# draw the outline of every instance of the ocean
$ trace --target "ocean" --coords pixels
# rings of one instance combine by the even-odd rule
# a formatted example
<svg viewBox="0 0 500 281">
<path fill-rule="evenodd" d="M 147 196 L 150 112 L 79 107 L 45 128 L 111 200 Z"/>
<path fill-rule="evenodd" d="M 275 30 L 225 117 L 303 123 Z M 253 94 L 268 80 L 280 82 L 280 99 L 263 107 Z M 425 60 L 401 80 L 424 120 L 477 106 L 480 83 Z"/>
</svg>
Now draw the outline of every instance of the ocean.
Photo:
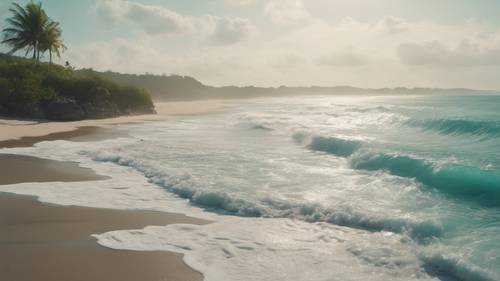
<svg viewBox="0 0 500 281">
<path fill-rule="evenodd" d="M 204 274 L 207 281 L 285 280 L 290 281 L 371 280 L 500 280 L 500 96 L 315 96 L 223 101 L 224 110 L 201 115 L 173 117 L 166 121 L 119 126 L 131 136 L 110 140 L 82 143 L 66 141 L 42 142 L 31 148 L 14 148 L 11 152 L 79 162 L 113 178 L 93 183 L 60 183 L 45 191 L 36 190 L 37 184 L 26 184 L 26 193 L 37 193 L 43 200 L 56 203 L 129 209 L 149 209 L 173 211 L 210 219 L 215 222 L 204 226 L 176 225 L 149 227 L 143 230 L 118 231 L 95 235 L 101 245 L 118 249 L 145 250 L 167 250 L 182 253 L 187 263 Z"/>
</svg>

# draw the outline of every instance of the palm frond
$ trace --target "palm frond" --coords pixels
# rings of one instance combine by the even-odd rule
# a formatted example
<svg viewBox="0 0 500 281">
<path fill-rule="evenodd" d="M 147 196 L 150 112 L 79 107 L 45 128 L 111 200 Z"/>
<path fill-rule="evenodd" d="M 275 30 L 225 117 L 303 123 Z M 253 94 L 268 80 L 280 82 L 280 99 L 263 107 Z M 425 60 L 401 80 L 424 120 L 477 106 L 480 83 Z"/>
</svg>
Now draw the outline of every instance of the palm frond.
<svg viewBox="0 0 500 281">
<path fill-rule="evenodd" d="M 8 26 L 2 30 L 3 35 L 3 39 L 2 43 L 10 46 L 10 54 L 25 48 L 25 57 L 29 52 L 33 52 L 33 58 L 37 58 L 45 52 L 48 51 L 56 53 L 59 57 L 61 51 L 65 51 L 66 47 L 61 38 L 62 32 L 59 23 L 50 19 L 43 8 L 41 2 L 36 2 L 31 1 L 24 6 L 14 2 L 9 9 L 11 13 L 11 17 L 5 20 Z"/>
</svg>

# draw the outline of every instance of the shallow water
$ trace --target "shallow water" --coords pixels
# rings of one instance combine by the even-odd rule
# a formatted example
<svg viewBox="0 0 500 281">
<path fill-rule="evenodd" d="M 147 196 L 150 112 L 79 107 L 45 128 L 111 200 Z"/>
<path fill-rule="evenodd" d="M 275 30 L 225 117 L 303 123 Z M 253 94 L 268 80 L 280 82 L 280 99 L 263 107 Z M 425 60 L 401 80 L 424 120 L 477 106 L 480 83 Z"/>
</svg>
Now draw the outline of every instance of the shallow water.
<svg viewBox="0 0 500 281">
<path fill-rule="evenodd" d="M 140 232 L 118 231 L 97 236 L 101 244 L 110 247 L 143 250 L 165 249 L 184 253 L 188 263 L 205 274 L 208 280 L 500 280 L 500 96 L 388 97 L 327 97 L 317 96 L 227 102 L 228 111 L 209 115 L 179 117 L 168 121 L 123 127 L 134 137 L 130 139 L 103 142 L 85 147 L 68 145 L 67 154 L 76 154 L 91 165 L 110 165 L 140 175 L 168 195 L 187 200 L 188 204 L 217 214 L 216 223 L 205 226 L 182 226 L 152 227 Z M 129 191 L 131 207 L 138 197 L 152 206 L 163 204 L 158 195 L 149 198 L 143 188 L 139 194 Z M 53 146 L 46 144 L 38 147 L 54 154 Z"/>
</svg>

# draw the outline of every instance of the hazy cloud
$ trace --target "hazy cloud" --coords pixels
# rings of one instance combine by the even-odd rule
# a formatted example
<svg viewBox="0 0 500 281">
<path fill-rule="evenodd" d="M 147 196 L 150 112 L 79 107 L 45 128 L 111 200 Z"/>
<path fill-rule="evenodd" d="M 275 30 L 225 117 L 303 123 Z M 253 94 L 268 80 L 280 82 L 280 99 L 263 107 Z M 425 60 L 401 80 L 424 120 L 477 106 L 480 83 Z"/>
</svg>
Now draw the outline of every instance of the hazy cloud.
<svg viewBox="0 0 500 281">
<path fill-rule="evenodd" d="M 378 23 L 378 27 L 390 34 L 395 34 L 407 31 L 409 30 L 410 26 L 407 22 L 399 18 L 392 16 L 386 16 Z"/>
<path fill-rule="evenodd" d="M 98 1 L 94 7 L 94 9 L 98 19 L 104 24 L 108 26 L 113 26 L 120 20 L 125 16 L 129 9 L 128 2 L 121 0 L 107 0 L 105 1 Z"/>
<path fill-rule="evenodd" d="M 342 50 L 334 51 L 322 56 L 317 59 L 318 64 L 326 66 L 349 67 L 354 67 L 364 65 L 368 63 L 367 58 L 363 55 L 356 49 L 352 47 L 349 47 Z"/>
<path fill-rule="evenodd" d="M 286 25 L 292 25 L 301 24 L 309 21 L 313 18 L 308 11 L 304 8 L 302 0 L 269 0 L 265 8 L 265 13 L 269 18 L 273 22 L 277 24 Z"/>
<path fill-rule="evenodd" d="M 456 47 L 454 48 L 449 47 L 438 41 L 431 41 L 433 42 L 419 43 L 406 43 L 399 45 L 398 50 L 399 57 L 403 63 L 410 65 L 444 67 L 463 67 L 486 66 L 500 66 L 500 46 L 493 48 L 486 48 L 474 43 L 463 41 Z"/>
<path fill-rule="evenodd" d="M 213 30 L 207 38 L 209 41 L 215 44 L 230 44 L 235 43 L 241 40 L 249 34 L 253 32 L 254 28 L 247 19 L 237 18 L 226 18 L 212 17 L 211 19 L 213 22 Z"/>
<path fill-rule="evenodd" d="M 162 6 L 147 5 L 135 2 L 124 0 L 106 0 L 97 3 L 95 10 L 98 17 L 105 22 L 111 24 L 120 21 L 126 21 L 131 22 L 149 35 L 165 35 L 195 33 L 200 36 L 205 37 L 209 42 L 219 44 L 230 44 L 235 43 L 242 39 L 251 32 L 254 28 L 248 19 L 211 16 L 210 15 L 197 17 L 188 15 L 183 15 Z"/>
<path fill-rule="evenodd" d="M 500 85 L 494 74 L 500 72 L 500 31 L 479 22 L 465 22 L 458 24 L 445 24 L 428 20 L 412 21 L 394 16 L 382 16 L 377 20 L 365 21 L 352 17 L 345 17 L 334 22 L 309 13 L 301 0 L 257 0 L 247 4 L 257 4 L 262 8 L 260 15 L 250 16 L 256 26 L 249 19 L 216 15 L 192 16 L 162 6 L 139 4 L 137 0 L 109 0 L 99 2 L 95 12 L 100 17 L 111 14 L 111 21 L 120 23 L 119 27 L 125 26 L 142 32 L 131 32 L 120 40 L 110 38 L 104 42 L 97 42 L 77 48 L 73 47 L 63 55 L 79 66 L 94 66 L 102 70 L 111 69 L 126 72 L 176 73 L 193 76 L 208 84 L 221 85 L 233 84 L 238 85 L 325 85 L 348 84 L 365 87 L 418 86 L 434 86 L 475 87 L 479 85 Z M 264 16 L 270 21 L 256 22 Z M 308 3 L 310 9 L 314 5 Z"/>
<path fill-rule="evenodd" d="M 296 54 L 292 53 L 288 53 L 288 54 L 279 55 L 279 56 L 271 58 L 269 64 L 274 67 L 287 69 L 294 68 L 302 66 L 307 63 L 307 61 L 303 56 Z"/>
<path fill-rule="evenodd" d="M 132 2 L 128 2 L 128 11 L 125 16 L 126 17 L 134 22 L 138 25 L 142 26 L 146 32 L 154 35 L 157 34 L 165 34 L 187 32 L 195 30 L 197 18 L 181 15 L 170 10 L 169 9 L 157 6 L 150 6 Z"/>
<path fill-rule="evenodd" d="M 255 3 L 259 0 L 224 0 L 225 2 L 226 3 L 233 6 L 247 6 Z"/>
</svg>

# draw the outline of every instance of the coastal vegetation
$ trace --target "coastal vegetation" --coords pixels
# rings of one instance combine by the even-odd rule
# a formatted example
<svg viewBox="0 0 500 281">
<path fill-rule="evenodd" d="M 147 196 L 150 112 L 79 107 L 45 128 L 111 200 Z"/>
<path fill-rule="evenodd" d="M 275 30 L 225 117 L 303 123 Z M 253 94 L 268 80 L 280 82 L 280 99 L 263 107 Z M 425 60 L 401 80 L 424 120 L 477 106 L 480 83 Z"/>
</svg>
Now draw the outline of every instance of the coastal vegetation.
<svg viewBox="0 0 500 281">
<path fill-rule="evenodd" d="M 154 113 L 154 105 L 148 92 L 137 87 L 127 86 L 93 75 L 81 75 L 75 72 L 69 64 L 65 67 L 52 63 L 53 54 L 59 57 L 66 47 L 62 39 L 62 32 L 59 23 L 49 18 L 40 3 L 29 2 L 25 7 L 13 2 L 11 9 L 12 16 L 6 20 L 8 27 L 3 29 L 3 38 L 2 43 L 10 47 L 9 53 L 0 56 L 0 115 L 65 121 L 78 120 L 89 118 L 104 118 L 127 114 L 133 114 Z M 13 56 L 11 55 L 22 50 L 25 56 L 31 56 L 31 60 Z M 49 63 L 40 61 L 47 52 L 49 56 Z"/>
<path fill-rule="evenodd" d="M 451 94 L 460 95 L 474 94 L 479 95 L 485 95 L 498 94 L 498 91 L 475 90 L 458 88 L 452 89 L 430 88 L 407 88 L 403 87 L 393 88 L 381 88 L 375 89 L 346 86 L 320 87 L 322 86 L 298 87 L 281 86 L 277 87 L 237 86 L 228 86 L 216 87 L 205 84 L 192 77 L 179 75 L 131 74 L 126 74 L 109 71 L 102 72 L 91 69 L 81 69 L 76 71 L 79 75 L 86 76 L 94 76 L 113 81 L 119 84 L 142 88 L 147 90 L 155 101 L 183 101 L 207 99 L 236 99 L 308 95 L 385 95 L 389 94 L 400 95 L 427 95 L 431 94 L 440 95 L 447 95 Z"/>
<path fill-rule="evenodd" d="M 111 81 L 94 76 L 83 76 L 75 74 L 73 70 L 59 65 L 44 63 L 34 63 L 28 60 L 2 60 L 0 64 L 0 115 L 16 116 L 21 117 L 67 121 L 72 120 L 79 120 L 87 118 L 104 118 L 127 114 L 154 113 L 154 107 L 150 95 L 144 90 L 129 86 L 123 86 Z"/>
</svg>

